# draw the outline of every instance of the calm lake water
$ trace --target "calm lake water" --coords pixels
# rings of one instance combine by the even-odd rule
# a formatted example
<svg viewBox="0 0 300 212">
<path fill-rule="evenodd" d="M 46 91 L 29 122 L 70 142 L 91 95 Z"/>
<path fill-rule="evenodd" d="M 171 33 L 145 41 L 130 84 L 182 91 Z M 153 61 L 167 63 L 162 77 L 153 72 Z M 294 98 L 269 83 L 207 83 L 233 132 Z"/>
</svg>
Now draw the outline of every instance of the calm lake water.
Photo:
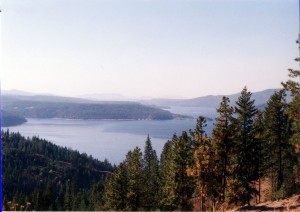
<svg viewBox="0 0 300 212">
<path fill-rule="evenodd" d="M 19 126 L 9 127 L 10 131 L 17 131 L 27 137 L 38 136 L 61 146 L 65 146 L 77 150 L 82 153 L 84 152 L 100 160 L 108 159 L 112 163 L 118 164 L 125 159 L 127 152 L 133 149 L 137 146 L 143 150 L 148 133 L 150 135 L 153 147 L 157 152 L 159 156 L 166 141 L 172 138 L 174 133 L 180 135 L 182 131 L 186 131 L 195 128 L 196 118 L 200 115 L 211 118 L 216 116 L 216 110 L 211 108 L 183 107 L 173 107 L 168 110 L 174 113 L 188 115 L 194 117 L 194 119 L 172 120 L 139 120 L 135 121 L 115 120 L 77 120 L 55 119 L 28 119 L 28 122 Z M 207 121 L 207 126 L 206 130 L 207 134 L 211 134 L 213 123 L 212 121 Z"/>
</svg>

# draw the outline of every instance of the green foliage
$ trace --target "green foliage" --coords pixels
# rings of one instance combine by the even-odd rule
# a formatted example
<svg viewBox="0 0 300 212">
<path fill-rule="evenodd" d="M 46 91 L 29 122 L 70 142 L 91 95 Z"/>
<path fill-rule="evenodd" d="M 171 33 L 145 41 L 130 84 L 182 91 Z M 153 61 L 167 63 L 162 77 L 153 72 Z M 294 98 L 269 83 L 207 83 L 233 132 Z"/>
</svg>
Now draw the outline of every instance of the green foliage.
<svg viewBox="0 0 300 212">
<path fill-rule="evenodd" d="M 141 150 L 137 147 L 136 147 L 129 156 L 128 159 L 128 168 L 127 166 L 128 174 L 128 188 L 126 198 L 126 210 L 136 211 L 138 210 L 142 210 L 144 206 L 144 191 L 145 179 L 143 175 L 143 167 L 142 154 Z"/>
<path fill-rule="evenodd" d="M 104 196 L 105 182 L 106 178 L 101 178 L 99 181 L 94 184 L 90 192 L 91 193 L 85 194 L 87 195 L 82 196 L 81 200 L 80 205 L 81 210 L 88 208 L 88 210 L 94 210 L 99 211 L 103 210 L 104 200 Z M 108 176 L 112 174 L 111 172 Z"/>
<path fill-rule="evenodd" d="M 258 110 L 255 116 L 254 122 L 255 132 L 255 140 L 257 144 L 257 150 L 258 150 L 256 154 L 257 154 L 258 161 L 257 167 L 258 165 L 258 198 L 257 202 L 260 203 L 261 197 L 261 182 L 265 171 L 263 163 L 264 163 L 264 150 L 266 150 L 266 146 L 263 139 L 264 128 L 263 117 L 263 112 L 262 112 Z"/>
<path fill-rule="evenodd" d="M 176 135 L 174 133 L 172 140 L 165 143 L 161 156 L 160 163 L 160 193 L 159 191 L 160 197 L 160 205 L 161 209 L 165 211 L 168 210 L 172 210 L 172 204 L 173 200 L 172 196 L 168 195 L 172 192 L 172 183 L 171 166 L 170 166 L 173 156 L 173 148 L 174 142 L 178 139 Z"/>
<path fill-rule="evenodd" d="M 232 177 L 233 171 L 234 166 L 235 168 L 234 153 L 234 148 L 233 137 L 234 131 L 232 123 L 233 121 L 233 107 L 229 105 L 230 101 L 228 97 L 223 97 L 222 101 L 217 111 L 219 113 L 219 117 L 216 118 L 215 128 L 213 130 L 212 137 L 214 150 L 215 178 L 218 179 L 218 183 L 214 184 L 218 192 L 214 192 L 218 195 L 214 197 L 216 203 L 216 207 L 221 206 L 227 200 L 225 195 L 227 186 L 227 181 Z"/>
<path fill-rule="evenodd" d="M 292 98 L 292 101 L 289 103 L 287 111 L 291 124 L 291 135 L 289 140 L 291 144 L 293 144 L 295 148 L 296 153 L 295 155 L 297 158 L 297 166 L 294 167 L 294 172 L 298 177 L 300 174 L 300 70 L 289 69 L 289 75 L 290 79 L 286 82 L 282 84 L 285 90 L 289 91 Z M 296 58 L 295 61 L 300 62 L 300 58 Z M 296 186 L 296 190 L 299 189 Z"/>
<path fill-rule="evenodd" d="M 196 125 L 196 129 L 195 127 L 194 131 L 190 130 L 190 135 L 191 135 L 193 140 L 192 141 L 193 145 L 195 149 L 201 144 L 204 138 L 205 137 L 206 137 L 204 128 L 207 126 L 206 122 L 206 118 L 202 116 L 200 116 L 197 118 Z"/>
<path fill-rule="evenodd" d="M 159 208 L 159 195 L 158 195 L 160 187 L 159 165 L 159 161 L 155 150 L 153 150 L 151 142 L 150 136 L 148 135 L 145 145 L 144 153 L 143 158 L 144 167 L 145 191 L 144 201 L 145 203 L 145 207 L 146 211 L 155 210 Z"/>
<path fill-rule="evenodd" d="M 258 191 L 254 184 L 263 177 L 267 178 L 271 183 L 270 199 L 277 199 L 286 197 L 298 191 L 300 171 L 300 87 L 298 82 L 290 80 L 283 84 L 285 89 L 290 91 L 292 98 L 290 103 L 286 103 L 286 96 L 283 90 L 274 93 L 268 102 L 265 111 L 261 112 L 256 109 L 252 95 L 245 86 L 234 108 L 230 104 L 229 98 L 223 98 L 217 111 L 219 115 L 215 121 L 212 137 L 205 135 L 206 119 L 201 116 L 197 119 L 195 129 L 189 131 L 190 135 L 184 131 L 178 138 L 175 134 L 171 141 L 166 141 L 159 161 L 155 151 L 152 147 L 150 136 L 147 137 L 143 154 L 138 147 L 128 153 L 125 160 L 114 169 L 107 161 L 101 162 L 78 152 L 57 146 L 47 141 L 35 137 L 26 139 L 17 133 L 3 132 L 3 209 L 50 210 L 112 210 L 116 211 L 127 210 L 135 211 L 142 210 L 193 210 L 192 200 L 199 200 L 201 210 L 224 210 L 231 204 L 249 204 L 251 199 L 260 192 L 260 185 Z M 120 104 L 91 104 L 51 103 L 35 102 L 33 110 L 27 110 L 34 104 L 29 101 L 19 101 L 7 104 L 20 106 L 19 114 L 26 114 L 30 117 L 48 117 L 91 118 L 114 118 L 137 119 L 170 119 L 170 113 L 166 113 L 136 104 L 132 104 L 128 107 Z M 300 71 L 289 70 L 292 78 L 300 77 Z M 61 111 L 66 115 L 62 116 Z"/>
<path fill-rule="evenodd" d="M 152 147 L 149 135 L 146 140 L 144 156 L 141 151 L 137 146 L 133 151 L 129 151 L 124 161 L 117 167 L 116 171 L 107 181 L 105 186 L 104 201 L 104 210 L 129 210 L 133 211 L 140 210 L 154 210 L 159 207 L 158 203 L 159 181 L 160 183 L 159 174 L 159 163 L 155 152 Z"/>
<path fill-rule="evenodd" d="M 206 122 L 205 118 L 200 116 L 197 120 L 195 131 L 189 131 L 192 136 L 192 141 L 195 147 L 194 156 L 194 162 L 187 170 L 188 176 L 192 176 L 195 180 L 194 195 L 199 198 L 200 208 L 201 211 L 207 210 L 207 207 L 203 207 L 207 199 L 212 200 L 215 204 L 217 189 L 218 181 L 217 174 L 215 171 L 215 163 L 214 156 L 215 158 L 213 147 L 211 141 L 207 136 L 203 135 L 205 132 L 204 127 L 206 127 Z"/>
<path fill-rule="evenodd" d="M 174 210 L 190 210 L 191 206 L 189 200 L 192 196 L 193 192 L 193 181 L 191 177 L 187 175 L 187 168 L 191 166 L 193 161 L 193 155 L 191 139 L 184 131 L 181 136 L 174 140 L 173 148 L 173 152 L 169 166 L 170 166 L 169 174 L 170 176 L 169 181 L 167 181 L 167 187 L 169 190 L 169 206 Z"/>
<path fill-rule="evenodd" d="M 236 119 L 234 121 L 234 137 L 236 160 L 236 166 L 234 169 L 234 177 L 236 181 L 234 189 L 235 197 L 231 200 L 236 203 L 249 204 L 252 197 L 257 191 L 253 184 L 258 178 L 258 146 L 255 138 L 255 134 L 254 121 L 257 110 L 255 107 L 254 102 L 251 98 L 252 93 L 248 91 L 246 87 L 242 90 L 241 94 L 236 103 L 235 110 Z"/>
<path fill-rule="evenodd" d="M 47 141 L 35 137 L 26 139 L 18 133 L 11 133 L 8 131 L 2 132 L 3 150 L 3 203 L 11 201 L 17 200 L 18 204 L 25 203 L 25 200 L 31 203 L 31 208 L 35 210 L 80 210 L 75 203 L 77 193 L 77 200 L 89 195 L 90 191 L 94 187 L 94 182 L 98 182 L 102 178 L 106 177 L 107 173 L 113 171 L 113 168 L 107 161 L 101 162 L 77 151 L 70 150 L 66 148 L 59 147 Z M 85 209 L 90 205 L 87 201 Z"/>
<path fill-rule="evenodd" d="M 104 193 L 104 210 L 112 210 L 116 211 L 123 210 L 126 208 L 127 201 L 128 185 L 128 179 L 127 172 L 128 174 L 127 165 L 125 162 L 121 162 L 123 163 L 120 163 L 113 175 L 106 181 Z"/>
<path fill-rule="evenodd" d="M 286 113 L 287 109 L 287 104 L 285 100 L 285 92 L 283 90 L 274 93 L 271 97 L 266 108 L 264 118 L 264 134 L 263 134 L 267 149 L 266 148 L 264 152 L 265 162 L 265 172 L 271 181 L 271 186 L 272 192 L 273 197 L 277 196 L 281 196 L 285 194 L 289 188 L 294 186 L 293 182 L 288 183 L 290 176 L 293 176 L 293 165 L 295 160 L 295 156 L 293 154 L 293 146 L 289 142 L 290 134 L 290 122 Z"/>
</svg>

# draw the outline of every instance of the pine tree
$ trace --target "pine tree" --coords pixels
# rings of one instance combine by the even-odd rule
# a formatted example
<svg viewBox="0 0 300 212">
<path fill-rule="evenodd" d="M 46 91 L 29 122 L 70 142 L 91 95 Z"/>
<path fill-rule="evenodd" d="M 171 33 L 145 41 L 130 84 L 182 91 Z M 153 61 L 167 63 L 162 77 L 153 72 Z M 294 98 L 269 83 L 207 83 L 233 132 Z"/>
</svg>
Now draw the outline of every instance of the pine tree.
<svg viewBox="0 0 300 212">
<path fill-rule="evenodd" d="M 72 207 L 72 211 L 77 211 L 81 210 L 81 202 L 82 196 L 83 196 L 81 192 L 77 192 L 75 195 Z"/>
<path fill-rule="evenodd" d="M 213 142 L 215 154 L 215 177 L 219 183 L 219 192 L 216 193 L 220 194 L 216 197 L 216 204 L 222 206 L 226 200 L 226 188 L 228 187 L 227 182 L 232 175 L 233 167 L 234 166 L 233 161 L 234 154 L 233 150 L 234 146 L 233 139 L 233 128 L 232 124 L 233 120 L 233 107 L 229 105 L 230 101 L 229 98 L 224 96 L 217 111 L 219 115 L 216 119 L 215 127 L 214 127 L 212 135 Z"/>
<path fill-rule="evenodd" d="M 174 142 L 178 139 L 176 135 L 177 134 L 174 134 L 172 140 L 167 141 L 164 146 L 161 154 L 160 165 L 160 189 L 159 193 L 160 201 L 160 209 L 164 211 L 174 210 L 173 209 L 173 205 L 172 207 L 174 201 L 173 194 L 171 197 L 170 194 L 172 193 L 173 187 L 173 179 L 171 173 L 171 168 L 170 164 L 172 163 L 173 154 Z"/>
<path fill-rule="evenodd" d="M 201 144 L 205 136 L 206 137 L 207 137 L 205 133 L 204 127 L 205 128 L 207 126 L 206 122 L 206 118 L 202 116 L 197 117 L 196 126 L 194 130 L 190 130 L 190 133 L 193 139 L 192 142 L 195 149 Z"/>
<path fill-rule="evenodd" d="M 50 181 L 48 181 L 45 192 L 44 208 L 45 207 L 48 211 L 48 209 L 53 210 L 55 209 L 54 198 L 53 183 Z"/>
<path fill-rule="evenodd" d="M 81 205 L 86 204 L 84 205 L 89 206 L 89 208 L 84 209 L 87 210 L 94 210 L 99 211 L 103 210 L 104 200 L 105 184 L 106 180 L 103 176 L 98 182 L 94 184 L 90 193 L 88 196 L 89 203 L 88 205 L 85 201 L 84 204 L 81 200 Z M 106 178 L 111 177 L 113 173 L 111 173 L 107 175 Z"/>
<path fill-rule="evenodd" d="M 151 170 L 151 162 L 153 158 L 154 149 L 153 151 L 151 140 L 149 134 L 148 134 L 145 144 L 144 154 L 143 157 L 144 167 L 147 172 L 147 174 L 150 174 Z"/>
<path fill-rule="evenodd" d="M 64 209 L 66 210 L 70 210 L 68 211 L 72 210 L 72 207 L 74 199 L 74 194 L 73 190 L 70 185 L 70 183 L 68 180 L 66 187 L 66 189 L 64 197 Z"/>
<path fill-rule="evenodd" d="M 264 125 L 264 137 L 267 147 L 266 151 L 264 152 L 265 158 L 265 163 L 267 174 L 271 181 L 272 189 L 273 196 L 276 196 L 276 192 L 280 190 L 284 184 L 285 178 L 288 179 L 287 175 L 284 177 L 284 169 L 290 168 L 288 175 L 292 175 L 292 167 L 288 164 L 290 164 L 292 157 L 291 149 L 292 147 L 289 143 L 289 121 L 286 112 L 287 105 L 285 101 L 285 91 L 281 90 L 270 97 L 270 99 L 265 110 Z M 285 163 L 285 161 L 289 163 Z"/>
<path fill-rule="evenodd" d="M 236 120 L 234 121 L 235 133 L 234 137 L 236 158 L 236 163 L 237 165 L 234 172 L 236 181 L 234 190 L 236 195 L 233 200 L 236 204 L 239 202 L 243 204 L 249 203 L 247 204 L 250 205 L 250 201 L 253 195 L 258 193 L 254 185 L 254 181 L 258 179 L 258 169 L 257 144 L 255 138 L 254 118 L 257 111 L 254 104 L 255 100 L 251 100 L 252 93 L 248 91 L 246 87 L 242 90 L 241 94 L 236 103 L 235 110 Z"/>
<path fill-rule="evenodd" d="M 262 112 L 258 110 L 255 117 L 254 121 L 255 133 L 255 139 L 257 144 L 257 148 L 258 168 L 258 201 L 256 198 L 256 202 L 259 203 L 260 203 L 261 195 L 261 181 L 264 176 L 264 168 L 263 164 L 264 158 L 264 153 L 266 149 L 266 146 L 263 139 L 264 128 L 263 119 L 263 112 Z"/>
<path fill-rule="evenodd" d="M 43 196 L 42 192 L 38 189 L 35 189 L 33 195 L 33 201 L 34 207 L 32 207 L 36 210 L 44 210 L 43 205 L 44 199 L 43 201 Z"/>
<path fill-rule="evenodd" d="M 292 97 L 292 100 L 289 105 L 288 110 L 289 118 L 291 119 L 292 123 L 291 129 L 293 134 L 292 133 L 291 141 L 295 144 L 296 144 L 300 145 L 300 82 L 299 84 L 300 78 L 300 71 L 298 70 L 289 69 L 289 76 L 292 78 L 298 78 L 299 81 L 288 80 L 286 83 L 282 83 L 284 87 L 288 92 L 289 90 Z M 299 59 L 296 60 L 299 61 Z"/>
<path fill-rule="evenodd" d="M 297 176 L 300 176 L 300 70 L 290 69 L 289 70 L 289 76 L 291 79 L 284 83 L 282 83 L 283 86 L 286 91 L 289 91 L 292 98 L 292 100 L 288 105 L 287 113 L 291 122 L 291 132 L 290 143 L 292 143 L 295 147 L 295 151 L 298 162 L 297 166 L 295 166 L 295 171 Z M 296 58 L 295 61 L 300 62 L 300 58 Z M 298 39 L 298 43 L 300 42 Z"/>
<path fill-rule="evenodd" d="M 113 211 L 125 210 L 127 202 L 128 184 L 127 169 L 127 165 L 125 161 L 121 163 L 120 163 L 116 169 L 115 173 L 106 181 L 103 198 L 104 198 L 104 210 L 115 210 Z"/>
<path fill-rule="evenodd" d="M 207 198 L 211 197 L 211 191 L 214 187 L 212 182 L 214 173 L 212 161 L 213 161 L 213 153 L 211 140 L 204 134 L 205 132 L 204 127 L 206 127 L 206 119 L 201 116 L 197 120 L 196 127 L 194 131 L 190 130 L 190 134 L 192 135 L 192 142 L 195 149 L 194 154 L 194 162 L 187 170 L 188 176 L 191 176 L 195 178 L 195 195 L 199 198 L 200 206 L 200 210 L 203 211 L 207 209 L 204 206 L 205 202 Z"/>
<path fill-rule="evenodd" d="M 158 200 L 159 184 L 159 163 L 156 152 L 152 147 L 150 136 L 148 134 L 148 136 L 145 143 L 145 148 L 143 158 L 144 168 L 143 166 L 144 171 L 145 187 L 145 198 L 144 196 L 145 207 L 147 211 L 152 210 L 154 210 L 158 208 L 158 204 L 159 198 Z"/>
<path fill-rule="evenodd" d="M 166 182 L 165 189 L 165 196 L 168 198 L 163 201 L 168 210 L 190 210 L 191 206 L 189 200 L 192 196 L 194 187 L 192 178 L 187 175 L 187 167 L 190 167 L 192 165 L 193 157 L 193 153 L 191 145 L 191 138 L 184 131 L 180 137 L 173 141 L 173 152 L 171 160 L 169 166 L 170 166 L 169 175 Z"/>
<path fill-rule="evenodd" d="M 143 166 L 142 153 L 140 149 L 141 148 L 136 147 L 129 156 L 128 161 L 127 172 L 128 170 L 128 188 L 126 198 L 126 210 L 136 211 L 139 210 L 145 210 L 144 205 L 145 187 L 145 180 L 143 174 Z"/>
</svg>

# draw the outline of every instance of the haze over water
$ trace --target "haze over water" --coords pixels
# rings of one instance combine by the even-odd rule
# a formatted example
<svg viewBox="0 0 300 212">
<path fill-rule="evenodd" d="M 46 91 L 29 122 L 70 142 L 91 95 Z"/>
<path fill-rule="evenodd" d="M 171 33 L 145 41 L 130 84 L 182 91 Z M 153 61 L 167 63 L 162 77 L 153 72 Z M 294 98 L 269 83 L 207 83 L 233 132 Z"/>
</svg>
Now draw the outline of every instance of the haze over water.
<svg viewBox="0 0 300 212">
<path fill-rule="evenodd" d="M 29 119 L 25 124 L 13 127 L 9 127 L 10 131 L 19 132 L 24 136 L 38 136 L 54 143 L 60 146 L 65 146 L 77 150 L 81 153 L 86 153 L 100 160 L 108 159 L 109 162 L 117 164 L 124 160 L 128 151 L 133 149 L 137 146 L 144 150 L 144 145 L 148 134 L 150 135 L 153 147 L 157 152 L 159 157 L 166 141 L 171 139 L 175 132 L 178 136 L 184 131 L 195 128 L 196 118 L 201 115 L 211 118 L 215 117 L 215 109 L 211 108 L 183 107 L 173 107 L 169 110 L 174 113 L 179 113 L 185 115 L 193 116 L 195 119 L 153 120 L 141 120 L 133 121 L 111 120 L 81 120 L 59 119 Z M 213 123 L 212 121 L 207 121 L 207 126 L 206 130 L 207 134 L 211 134 Z"/>
</svg>

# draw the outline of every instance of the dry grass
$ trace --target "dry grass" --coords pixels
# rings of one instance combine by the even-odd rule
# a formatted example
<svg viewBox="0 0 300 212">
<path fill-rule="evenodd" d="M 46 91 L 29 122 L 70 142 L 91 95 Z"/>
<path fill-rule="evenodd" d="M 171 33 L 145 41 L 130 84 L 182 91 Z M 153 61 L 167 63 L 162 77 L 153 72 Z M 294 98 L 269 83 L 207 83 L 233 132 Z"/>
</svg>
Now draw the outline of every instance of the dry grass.
<svg viewBox="0 0 300 212">
<path fill-rule="evenodd" d="M 247 211 L 251 212 L 268 211 L 287 211 L 300 212 L 300 195 L 296 195 L 289 198 L 279 200 L 275 201 L 269 201 L 270 197 L 270 185 L 268 180 L 264 179 L 261 183 L 261 200 L 259 204 L 256 204 L 256 201 L 254 200 L 251 202 L 253 206 L 244 206 L 234 210 L 232 211 Z"/>
<path fill-rule="evenodd" d="M 254 212 L 263 211 L 294 211 L 292 212 L 300 211 L 300 195 L 296 195 L 289 198 L 275 201 L 269 201 L 257 204 L 258 205 L 251 206 L 247 206 L 239 208 L 232 211 L 250 211 Z"/>
<path fill-rule="evenodd" d="M 232 209 L 225 211 L 230 211 L 234 212 L 241 211 L 255 212 L 266 211 L 285 211 L 296 212 L 300 212 L 300 195 L 296 195 L 289 198 L 279 200 L 275 201 L 269 201 L 270 197 L 270 185 L 268 180 L 267 179 L 263 179 L 261 183 L 261 194 L 260 203 L 257 204 L 258 198 L 258 196 L 255 200 L 255 197 L 251 202 L 251 206 L 244 206 Z M 199 199 L 195 198 L 191 200 L 194 207 L 194 211 L 200 211 Z M 258 181 L 256 185 L 257 187 L 258 190 Z"/>
</svg>

